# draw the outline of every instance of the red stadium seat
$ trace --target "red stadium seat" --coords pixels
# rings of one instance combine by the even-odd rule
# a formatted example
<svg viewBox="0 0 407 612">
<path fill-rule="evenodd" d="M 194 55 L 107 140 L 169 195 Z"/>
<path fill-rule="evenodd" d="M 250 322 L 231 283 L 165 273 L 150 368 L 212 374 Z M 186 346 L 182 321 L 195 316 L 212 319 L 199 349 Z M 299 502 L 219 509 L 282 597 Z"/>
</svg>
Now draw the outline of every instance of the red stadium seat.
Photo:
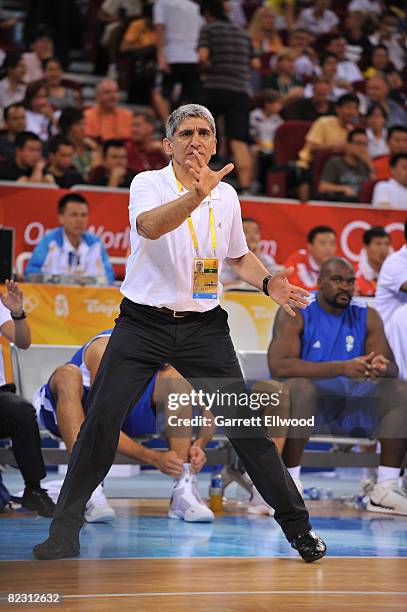
<svg viewBox="0 0 407 612">
<path fill-rule="evenodd" d="M 312 166 L 313 186 L 315 194 L 318 194 L 318 187 L 320 180 L 321 175 L 325 165 L 329 158 L 335 155 L 339 154 L 330 149 L 327 150 L 321 151 L 317 153 L 313 162 Z"/>
<path fill-rule="evenodd" d="M 363 183 L 360 195 L 360 202 L 362 203 L 366 203 L 371 204 L 374 189 L 375 185 L 380 181 L 377 179 L 372 179 L 367 181 Z"/>
<path fill-rule="evenodd" d="M 299 151 L 300 151 L 304 144 L 306 135 L 312 123 L 308 121 L 290 120 L 279 126 L 276 132 L 274 145 L 276 166 L 282 166 L 297 159 Z"/>
</svg>

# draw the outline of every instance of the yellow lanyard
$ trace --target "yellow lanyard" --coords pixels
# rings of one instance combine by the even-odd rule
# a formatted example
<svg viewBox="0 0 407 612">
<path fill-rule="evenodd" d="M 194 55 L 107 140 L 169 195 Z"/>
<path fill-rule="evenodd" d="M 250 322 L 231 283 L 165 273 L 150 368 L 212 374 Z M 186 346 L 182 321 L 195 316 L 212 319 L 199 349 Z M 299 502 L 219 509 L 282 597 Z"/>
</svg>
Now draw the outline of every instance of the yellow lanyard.
<svg viewBox="0 0 407 612">
<path fill-rule="evenodd" d="M 211 235 L 211 244 L 214 255 L 216 255 L 217 241 L 215 225 L 213 210 L 211 205 L 209 205 L 209 215 Z M 197 238 L 192 219 L 190 214 L 187 219 L 190 233 L 194 248 L 197 255 L 199 256 L 199 250 Z M 178 190 L 182 194 L 183 188 L 181 182 L 175 176 Z"/>
</svg>

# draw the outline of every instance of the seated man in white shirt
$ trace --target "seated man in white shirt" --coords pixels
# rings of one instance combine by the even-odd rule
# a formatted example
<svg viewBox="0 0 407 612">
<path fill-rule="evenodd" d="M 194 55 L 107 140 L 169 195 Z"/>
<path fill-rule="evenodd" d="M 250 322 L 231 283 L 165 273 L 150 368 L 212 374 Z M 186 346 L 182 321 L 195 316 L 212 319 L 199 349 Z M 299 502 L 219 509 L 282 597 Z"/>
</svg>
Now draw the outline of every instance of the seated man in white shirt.
<svg viewBox="0 0 407 612">
<path fill-rule="evenodd" d="M 372 200 L 373 206 L 379 208 L 388 208 L 403 209 L 407 210 L 407 154 L 399 154 L 393 156 L 390 161 L 390 166 L 392 178 L 387 181 L 381 181 L 377 183 L 374 189 Z"/>
<path fill-rule="evenodd" d="M 406 340 L 407 336 L 407 218 L 404 225 L 404 232 L 406 243 L 397 251 L 391 254 L 385 261 L 382 266 L 378 280 L 375 301 L 374 305 L 380 314 L 384 323 L 386 335 L 395 357 L 399 370 L 399 377 L 403 379 L 407 379 L 407 344 Z"/>
<path fill-rule="evenodd" d="M 99 238 L 95 235 L 86 231 L 89 217 L 89 208 L 87 200 L 81 195 L 77 193 L 67 193 L 58 201 L 58 218 L 61 225 L 47 234 L 36 247 L 29 261 L 24 276 L 27 281 L 34 274 L 40 274 L 59 277 L 67 275 L 80 284 L 84 282 L 89 282 L 90 277 L 94 279 L 94 284 L 114 284 L 114 273 L 104 246 Z"/>
</svg>

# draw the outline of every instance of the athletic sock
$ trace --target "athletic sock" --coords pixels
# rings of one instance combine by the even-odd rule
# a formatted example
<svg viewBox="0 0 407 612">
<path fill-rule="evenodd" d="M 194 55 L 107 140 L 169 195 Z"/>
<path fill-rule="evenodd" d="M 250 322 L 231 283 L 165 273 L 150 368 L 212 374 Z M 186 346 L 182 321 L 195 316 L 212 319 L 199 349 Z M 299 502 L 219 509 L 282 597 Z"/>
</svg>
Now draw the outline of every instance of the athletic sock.
<svg viewBox="0 0 407 612">
<path fill-rule="evenodd" d="M 376 478 L 376 468 L 369 467 L 367 468 L 363 468 L 362 475 L 362 479 L 365 480 L 375 480 Z"/>
<path fill-rule="evenodd" d="M 400 472 L 400 468 L 391 467 L 379 465 L 378 470 L 377 483 L 381 483 L 388 480 L 393 480 L 399 478 Z"/>
<path fill-rule="evenodd" d="M 300 479 L 300 475 L 301 467 L 300 465 L 298 466 L 288 468 L 287 467 L 288 471 L 293 479 L 298 480 Z"/>
</svg>

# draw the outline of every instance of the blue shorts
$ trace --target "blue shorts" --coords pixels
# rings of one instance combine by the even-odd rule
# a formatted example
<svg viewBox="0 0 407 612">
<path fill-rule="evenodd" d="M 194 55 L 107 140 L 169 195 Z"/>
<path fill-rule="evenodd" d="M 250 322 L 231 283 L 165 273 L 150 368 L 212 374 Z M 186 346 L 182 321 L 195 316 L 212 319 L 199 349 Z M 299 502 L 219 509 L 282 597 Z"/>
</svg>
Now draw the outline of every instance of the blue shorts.
<svg viewBox="0 0 407 612">
<path fill-rule="evenodd" d="M 156 415 L 153 408 L 152 399 L 155 383 L 158 372 L 154 375 L 143 394 L 134 407 L 131 413 L 124 421 L 121 430 L 131 438 L 156 433 Z M 41 424 L 49 431 L 56 436 L 61 437 L 56 420 L 56 401 L 52 394 L 48 381 L 35 395 L 34 402 Z M 82 399 L 82 405 L 86 415 L 88 407 L 87 400 L 89 389 L 85 387 Z"/>
<path fill-rule="evenodd" d="M 317 393 L 318 408 L 316 418 L 316 429 L 319 433 L 323 429 L 328 428 L 330 433 L 334 435 L 345 435 L 372 436 L 379 425 L 379 420 L 376 408 L 376 385 L 369 381 L 360 382 L 341 377 L 313 380 Z"/>
</svg>

